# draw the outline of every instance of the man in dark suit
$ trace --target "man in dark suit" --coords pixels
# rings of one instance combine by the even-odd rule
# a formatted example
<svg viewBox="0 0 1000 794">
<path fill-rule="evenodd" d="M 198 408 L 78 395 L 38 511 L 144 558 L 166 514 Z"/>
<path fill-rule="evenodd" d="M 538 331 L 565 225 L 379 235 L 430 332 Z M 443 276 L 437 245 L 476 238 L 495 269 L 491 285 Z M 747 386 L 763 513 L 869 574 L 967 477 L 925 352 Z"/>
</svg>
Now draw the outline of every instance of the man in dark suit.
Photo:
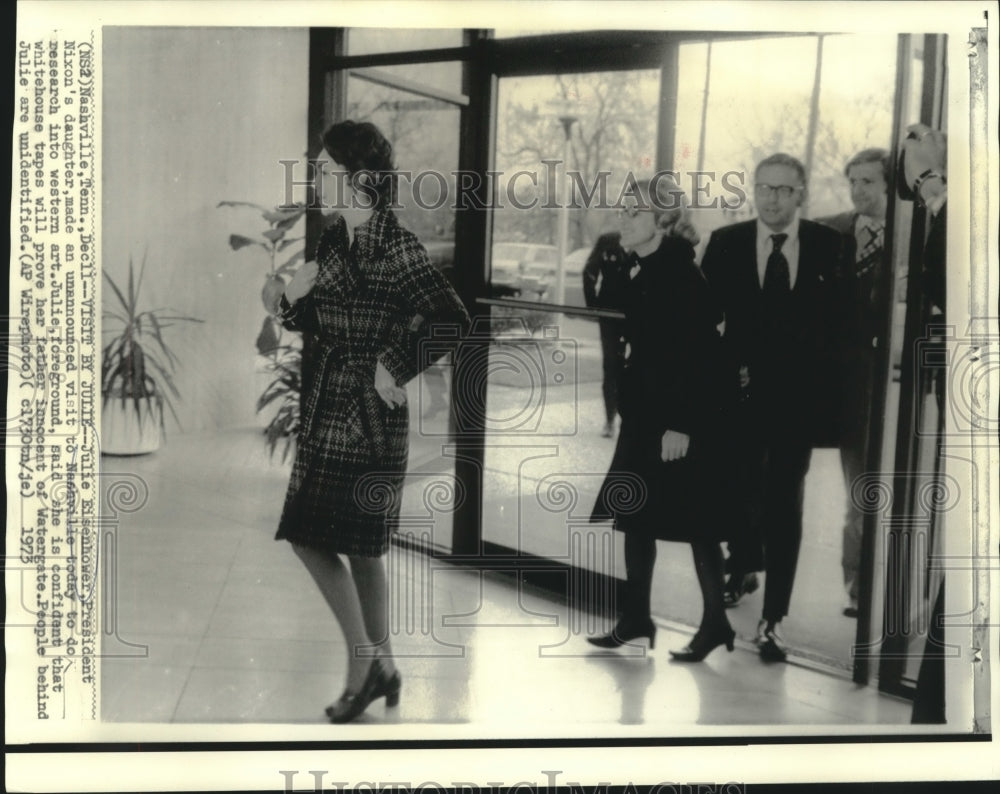
<svg viewBox="0 0 1000 794">
<path fill-rule="evenodd" d="M 754 194 L 758 218 L 713 231 L 701 265 L 724 310 L 724 334 L 733 380 L 738 379 L 744 391 L 742 442 L 753 484 L 746 496 L 755 503 L 741 539 L 730 544 L 730 590 L 739 596 L 746 574 L 763 568 L 766 573 L 764 604 L 757 639 L 762 658 L 768 661 L 784 661 L 787 652 L 777 627 L 788 611 L 801 541 L 804 483 L 813 446 L 831 444 L 835 435 L 834 355 L 834 282 L 841 246 L 839 234 L 828 226 L 798 218 L 806 193 L 806 172 L 800 161 L 786 154 L 775 154 L 758 163 L 755 174 Z"/>
<path fill-rule="evenodd" d="M 842 358 L 840 455 L 848 497 L 842 544 L 843 579 L 848 601 L 843 613 L 849 617 L 858 617 L 858 577 L 861 553 L 863 515 L 852 496 L 853 483 L 864 474 L 867 451 L 870 407 L 873 389 L 880 320 L 876 312 L 883 303 L 877 289 L 884 281 L 885 256 L 884 239 L 890 163 L 888 150 L 871 148 L 859 152 L 847 162 L 844 173 L 849 182 L 853 210 L 818 220 L 841 232 L 843 245 L 841 280 L 843 307 L 839 331 Z"/>
</svg>

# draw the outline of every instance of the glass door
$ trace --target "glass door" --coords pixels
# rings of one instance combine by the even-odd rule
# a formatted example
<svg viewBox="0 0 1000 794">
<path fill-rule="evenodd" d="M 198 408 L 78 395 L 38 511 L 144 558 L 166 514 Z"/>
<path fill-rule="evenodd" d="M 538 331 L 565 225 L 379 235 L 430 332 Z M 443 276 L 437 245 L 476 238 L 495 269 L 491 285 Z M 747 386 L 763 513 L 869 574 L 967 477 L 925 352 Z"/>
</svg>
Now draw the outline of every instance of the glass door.
<svg viewBox="0 0 1000 794">
<path fill-rule="evenodd" d="M 884 604 L 881 626 L 875 621 L 870 648 L 879 650 L 879 689 L 912 696 L 927 643 L 932 612 L 942 583 L 942 571 L 933 562 L 941 556 L 941 520 L 944 513 L 955 509 L 959 494 L 958 481 L 943 472 L 941 445 L 943 439 L 949 350 L 954 336 L 945 323 L 943 295 L 922 271 L 931 216 L 924 208 L 901 200 L 896 207 L 897 292 L 892 323 L 899 357 L 894 356 L 894 382 L 889 391 L 889 405 L 894 409 L 895 435 L 887 434 L 895 448 L 884 451 L 885 471 L 893 471 L 891 504 L 878 504 L 879 544 L 884 566 Z M 946 36 L 905 36 L 901 52 L 908 69 L 902 84 L 906 101 L 897 134 L 901 141 L 907 125 L 917 121 L 947 132 L 945 51 Z M 948 656 L 946 646 L 930 647 L 931 655 Z"/>
<path fill-rule="evenodd" d="M 596 308 L 585 291 L 585 265 L 596 244 L 616 228 L 615 203 L 633 179 L 651 176 L 656 170 L 662 70 L 657 68 L 505 76 L 498 79 L 495 124 L 495 206 L 489 250 L 487 294 L 491 338 L 486 393 L 482 541 L 487 553 L 512 556 L 561 572 L 548 580 L 566 598 L 599 613 L 611 610 L 614 578 L 624 579 L 620 536 L 607 524 L 589 524 L 590 512 L 613 455 L 617 431 L 616 388 L 620 307 Z"/>
</svg>

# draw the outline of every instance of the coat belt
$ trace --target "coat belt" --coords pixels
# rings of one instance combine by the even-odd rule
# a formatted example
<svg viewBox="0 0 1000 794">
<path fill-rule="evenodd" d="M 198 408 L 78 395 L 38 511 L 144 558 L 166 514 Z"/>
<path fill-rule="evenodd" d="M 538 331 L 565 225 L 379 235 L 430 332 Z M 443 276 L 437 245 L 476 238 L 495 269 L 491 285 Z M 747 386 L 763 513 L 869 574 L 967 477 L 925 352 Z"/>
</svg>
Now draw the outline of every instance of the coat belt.
<svg viewBox="0 0 1000 794">
<path fill-rule="evenodd" d="M 374 387 L 374 367 L 371 361 L 352 359 L 344 355 L 341 348 L 320 342 L 314 351 L 316 372 L 312 382 L 313 399 L 305 401 L 302 407 L 307 413 L 300 419 L 304 439 L 312 435 L 317 407 L 324 398 L 324 391 L 334 391 L 357 401 L 364 434 L 370 442 L 374 460 L 385 460 L 388 448 L 379 396 Z"/>
</svg>

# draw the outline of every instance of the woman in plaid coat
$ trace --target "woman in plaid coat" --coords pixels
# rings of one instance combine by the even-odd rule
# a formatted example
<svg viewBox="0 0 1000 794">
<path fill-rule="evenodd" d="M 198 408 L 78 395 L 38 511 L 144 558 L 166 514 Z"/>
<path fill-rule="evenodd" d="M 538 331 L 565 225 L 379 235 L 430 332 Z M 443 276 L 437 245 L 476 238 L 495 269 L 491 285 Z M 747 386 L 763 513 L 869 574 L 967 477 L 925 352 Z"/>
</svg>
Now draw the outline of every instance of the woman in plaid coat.
<svg viewBox="0 0 1000 794">
<path fill-rule="evenodd" d="M 413 234 L 402 227 L 389 207 L 395 197 L 395 175 L 391 145 L 373 124 L 344 121 L 326 130 L 317 186 L 325 212 L 336 212 L 337 218 L 321 235 L 315 262 L 304 264 L 286 287 L 276 311 L 287 328 L 311 333 L 314 343 L 304 360 L 300 426 L 296 455 L 276 538 L 289 540 L 321 590 L 343 630 L 349 651 L 347 683 L 343 695 L 326 710 L 332 722 L 346 722 L 360 715 L 371 701 L 384 696 L 388 706 L 399 702 L 400 678 L 392 659 L 387 627 L 387 583 L 382 559 L 398 516 L 408 451 L 408 414 L 404 385 L 431 362 L 419 346 L 435 326 L 469 323 L 464 305 Z"/>
</svg>

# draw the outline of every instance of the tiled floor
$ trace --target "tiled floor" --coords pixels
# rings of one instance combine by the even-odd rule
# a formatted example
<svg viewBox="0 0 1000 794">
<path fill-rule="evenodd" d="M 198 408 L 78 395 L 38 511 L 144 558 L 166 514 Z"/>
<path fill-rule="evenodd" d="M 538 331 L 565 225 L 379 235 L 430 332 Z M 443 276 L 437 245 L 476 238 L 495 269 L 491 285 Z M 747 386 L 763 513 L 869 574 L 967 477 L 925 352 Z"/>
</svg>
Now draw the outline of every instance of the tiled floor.
<svg viewBox="0 0 1000 794">
<path fill-rule="evenodd" d="M 111 722 L 218 724 L 283 723 L 320 726 L 343 733 L 355 728 L 326 726 L 322 709 L 341 692 L 345 667 L 345 648 L 335 621 L 288 544 L 271 539 L 287 480 L 287 468 L 267 460 L 260 437 L 251 430 L 173 438 L 157 455 L 141 458 L 103 458 L 103 475 L 109 483 L 124 472 L 148 491 L 145 503 L 122 513 L 117 535 L 117 599 L 107 624 L 117 630 L 105 644 L 102 678 L 103 718 Z M 906 726 L 910 705 L 839 677 L 794 664 L 765 665 L 751 647 L 739 644 L 732 655 L 719 649 L 701 665 L 672 664 L 666 649 L 684 645 L 691 635 L 687 627 L 662 621 L 655 651 L 633 646 L 602 655 L 584 641 L 586 631 L 602 629 L 591 616 L 577 614 L 500 574 L 462 569 L 395 547 L 388 557 L 391 585 L 401 607 L 393 612 L 393 641 L 404 679 L 401 705 L 391 710 L 378 701 L 357 723 L 421 724 L 439 733 L 464 738 L 554 736 L 657 735 L 725 732 L 725 726 L 739 726 L 740 733 L 794 726 L 797 734 L 815 725 L 818 732 L 872 731 L 872 726 Z"/>
</svg>

